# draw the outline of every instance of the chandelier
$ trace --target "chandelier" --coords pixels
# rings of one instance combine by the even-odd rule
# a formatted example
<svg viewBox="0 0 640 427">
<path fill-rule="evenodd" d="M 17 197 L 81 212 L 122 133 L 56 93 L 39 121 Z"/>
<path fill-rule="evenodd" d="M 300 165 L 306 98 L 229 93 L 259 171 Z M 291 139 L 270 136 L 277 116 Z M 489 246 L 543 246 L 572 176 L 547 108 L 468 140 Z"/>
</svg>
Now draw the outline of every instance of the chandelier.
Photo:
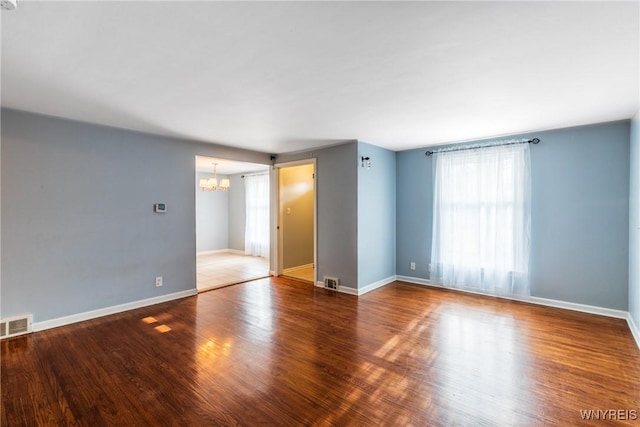
<svg viewBox="0 0 640 427">
<path fill-rule="evenodd" d="M 230 183 L 229 179 L 222 179 L 219 183 L 217 177 L 217 163 L 213 163 L 213 177 L 208 179 L 199 179 L 199 188 L 203 191 L 217 191 L 215 190 L 226 191 L 230 187 Z"/>
</svg>

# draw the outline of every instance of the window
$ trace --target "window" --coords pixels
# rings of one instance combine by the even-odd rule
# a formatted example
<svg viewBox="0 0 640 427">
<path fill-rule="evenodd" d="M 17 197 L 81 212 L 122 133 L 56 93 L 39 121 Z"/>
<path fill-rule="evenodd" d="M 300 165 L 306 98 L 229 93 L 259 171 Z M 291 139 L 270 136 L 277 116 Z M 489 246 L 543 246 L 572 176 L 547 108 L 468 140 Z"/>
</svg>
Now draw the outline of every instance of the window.
<svg viewBox="0 0 640 427">
<path fill-rule="evenodd" d="M 248 175 L 244 177 L 245 189 L 246 212 L 245 237 L 245 254 L 254 256 L 265 257 L 269 256 L 269 174 L 262 174 L 260 175 Z"/>
<path fill-rule="evenodd" d="M 530 235 L 530 161 L 528 144 L 516 144 L 435 154 L 434 206 L 433 215 L 432 267 L 431 280 L 446 286 L 496 294 L 529 294 L 529 279 L 528 274 Z"/>
</svg>

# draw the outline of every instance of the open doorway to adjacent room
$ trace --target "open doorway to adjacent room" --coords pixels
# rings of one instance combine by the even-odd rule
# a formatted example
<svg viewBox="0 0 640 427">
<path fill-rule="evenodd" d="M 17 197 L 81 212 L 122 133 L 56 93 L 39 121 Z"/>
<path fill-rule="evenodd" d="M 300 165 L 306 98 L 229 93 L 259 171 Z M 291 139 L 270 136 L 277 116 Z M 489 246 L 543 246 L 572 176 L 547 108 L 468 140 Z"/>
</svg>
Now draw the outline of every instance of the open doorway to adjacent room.
<svg viewBox="0 0 640 427">
<path fill-rule="evenodd" d="M 201 292 L 233 284 L 268 276 L 269 270 L 269 166 L 201 156 L 196 156 L 195 190 L 196 194 L 196 248 L 197 270 L 197 290 Z"/>
<path fill-rule="evenodd" d="M 314 284 L 316 283 L 316 197 L 315 174 L 315 160 L 277 165 L 278 175 L 277 181 L 278 185 L 278 274 Z"/>
</svg>

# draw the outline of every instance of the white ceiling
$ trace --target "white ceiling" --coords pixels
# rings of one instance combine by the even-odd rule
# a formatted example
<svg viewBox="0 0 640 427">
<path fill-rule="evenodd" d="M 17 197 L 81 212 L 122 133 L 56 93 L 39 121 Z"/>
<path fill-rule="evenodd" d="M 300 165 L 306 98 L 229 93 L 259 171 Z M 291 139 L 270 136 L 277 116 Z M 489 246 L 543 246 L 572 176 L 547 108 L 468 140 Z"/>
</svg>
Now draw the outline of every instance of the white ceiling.
<svg viewBox="0 0 640 427">
<path fill-rule="evenodd" d="M 354 138 L 394 150 L 487 137 L 630 118 L 639 106 L 639 2 L 299 2 L 35 2 L 21 1 L 15 11 L 2 11 L 2 106 L 136 130 L 276 153 L 303 150 Z"/>
<path fill-rule="evenodd" d="M 268 171 L 270 166 L 262 164 L 259 164 L 222 159 L 202 156 L 196 156 L 196 171 L 201 172 L 206 172 L 213 173 L 213 163 L 217 163 L 217 173 L 220 175 L 230 175 L 242 173 L 253 173 L 261 171 Z"/>
</svg>

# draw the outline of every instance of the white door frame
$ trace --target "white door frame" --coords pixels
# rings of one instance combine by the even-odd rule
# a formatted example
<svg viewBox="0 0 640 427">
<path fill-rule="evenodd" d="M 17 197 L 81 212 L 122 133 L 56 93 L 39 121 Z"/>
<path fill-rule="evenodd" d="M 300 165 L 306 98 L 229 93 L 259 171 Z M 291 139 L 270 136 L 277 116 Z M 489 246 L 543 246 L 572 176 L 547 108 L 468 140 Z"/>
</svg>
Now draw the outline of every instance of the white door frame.
<svg viewBox="0 0 640 427">
<path fill-rule="evenodd" d="M 272 207 L 272 212 L 276 220 L 275 223 L 276 230 L 275 231 L 276 237 L 275 241 L 276 247 L 274 252 L 276 259 L 274 264 L 276 277 L 282 275 L 283 267 L 283 246 L 281 229 L 282 223 L 282 214 L 280 204 L 280 185 L 279 181 L 280 169 L 290 167 L 313 164 L 313 171 L 314 177 L 313 181 L 314 197 L 314 207 L 313 211 L 314 219 L 314 229 L 313 233 L 314 237 L 313 247 L 314 251 L 314 277 L 313 281 L 314 287 L 317 283 L 318 266 L 317 261 L 317 245 L 318 243 L 317 234 L 317 160 L 318 159 L 313 158 L 274 164 L 275 175 L 274 179 L 275 185 L 275 206 Z"/>
</svg>

